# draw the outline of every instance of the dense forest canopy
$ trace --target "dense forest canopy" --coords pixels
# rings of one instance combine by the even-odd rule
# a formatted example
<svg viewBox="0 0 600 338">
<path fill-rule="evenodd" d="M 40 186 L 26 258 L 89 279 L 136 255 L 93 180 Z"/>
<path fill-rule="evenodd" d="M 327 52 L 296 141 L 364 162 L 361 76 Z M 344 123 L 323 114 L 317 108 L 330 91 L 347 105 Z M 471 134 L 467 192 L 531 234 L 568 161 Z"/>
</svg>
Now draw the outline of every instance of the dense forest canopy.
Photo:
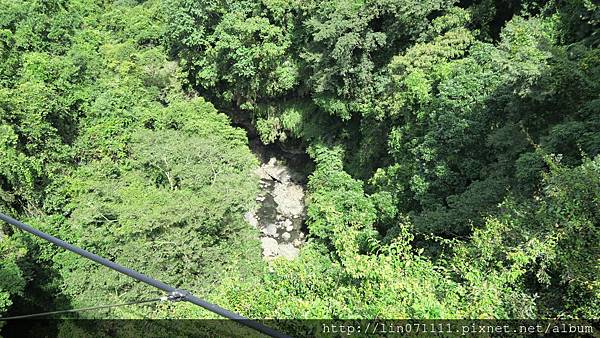
<svg viewBox="0 0 600 338">
<path fill-rule="evenodd" d="M 315 0 L 207 0 L 96 1 L 92 0 L 0 0 L 0 209 L 58 237 L 164 281 L 185 288 L 231 310 L 255 318 L 600 318 L 600 6 L 593 1 Z M 4 225 L 0 227 L 0 313 L 6 315 L 135 299 L 156 291 Z M 230 121 L 249 121 L 264 144 L 280 144 L 308 154 L 314 163 L 308 177 L 306 225 L 310 236 L 297 259 L 261 260 L 258 231 L 244 221 L 243 213 L 253 207 L 259 184 L 253 172 L 259 163 L 248 147 L 246 132 Z M 161 304 L 79 315 L 85 318 L 207 318 L 215 315 L 185 304 Z"/>
</svg>

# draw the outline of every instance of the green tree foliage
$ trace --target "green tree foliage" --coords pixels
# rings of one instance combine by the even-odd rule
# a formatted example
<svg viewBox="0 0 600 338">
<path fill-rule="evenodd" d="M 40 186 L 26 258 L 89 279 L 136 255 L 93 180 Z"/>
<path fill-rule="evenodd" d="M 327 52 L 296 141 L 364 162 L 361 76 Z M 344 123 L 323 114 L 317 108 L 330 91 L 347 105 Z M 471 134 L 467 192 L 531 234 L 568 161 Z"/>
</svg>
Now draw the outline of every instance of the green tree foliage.
<svg viewBox="0 0 600 338">
<path fill-rule="evenodd" d="M 62 1 L 55 4 L 32 2 L 21 6 L 11 5 L 2 9 L 11 20 L 1 21 L 12 34 L 32 24 L 20 39 L 2 47 L 16 55 L 18 67 L 10 76 L 3 76 L 0 98 L 1 154 L 0 174 L 2 210 L 19 214 L 38 227 L 74 244 L 170 283 L 201 293 L 208 292 L 223 274 L 249 275 L 261 264 L 257 234 L 243 219 L 242 214 L 251 208 L 259 181 L 252 173 L 258 162 L 248 149 L 245 132 L 231 127 L 229 119 L 202 98 L 187 98 L 181 91 L 179 68 L 157 44 L 164 33 L 160 24 L 160 4 L 156 1 L 139 4 L 103 4 L 81 1 Z M 54 248 L 40 240 L 29 242 L 30 254 L 25 257 L 25 244 L 16 240 L 20 234 L 10 231 L 2 236 L 1 310 L 6 310 L 16 296 L 19 306 L 16 312 L 46 310 L 51 304 L 34 307 L 39 300 L 32 290 L 58 286 L 61 307 L 95 305 L 151 296 L 155 291 L 68 252 Z M 134 308 L 112 314 L 118 317 L 141 317 L 148 311 Z M 50 34 L 35 44 L 36 39 L 73 21 L 77 28 Z M 48 281 L 44 268 L 30 269 L 27 260 L 32 260 L 54 272 Z M 168 311 L 156 307 L 154 316 L 164 316 Z M 26 16 L 28 10 L 34 11 L 35 17 Z"/>
<path fill-rule="evenodd" d="M 298 81 L 298 65 L 289 53 L 292 43 L 290 31 L 294 29 L 294 23 L 284 3 L 277 1 L 266 1 L 262 3 L 255 3 L 251 1 L 235 2 L 199 2 L 183 0 L 165 1 L 165 10 L 168 14 L 167 38 L 174 52 L 182 56 L 182 66 L 193 75 L 192 82 L 227 103 L 235 103 L 237 107 L 252 108 L 264 97 L 277 97 L 295 86 Z"/>
<path fill-rule="evenodd" d="M 12 299 L 17 295 L 22 295 L 25 289 L 26 283 L 26 277 L 22 269 L 19 265 L 19 260 L 26 255 L 26 250 L 23 245 L 16 240 L 7 236 L 0 231 L 1 236 L 0 247 L 0 314 L 4 314 L 7 309 L 12 305 L 13 301 Z M 0 323 L 0 329 L 4 324 L 5 323 Z"/>
<path fill-rule="evenodd" d="M 245 146 L 245 136 L 232 130 L 210 105 L 201 101 L 192 101 L 173 105 L 160 113 L 152 130 L 143 128 L 133 134 L 127 146 L 129 158 L 123 162 L 106 158 L 81 166 L 66 180 L 62 193 L 70 196 L 67 208 L 70 216 L 54 230 L 60 237 L 81 247 L 90 248 L 96 253 L 148 274 L 160 280 L 200 292 L 206 291 L 228 270 L 246 270 L 248 262 L 257 259 L 256 240 L 251 240 L 254 234 L 243 220 L 242 213 L 252 207 L 250 203 L 256 193 L 257 181 L 250 172 L 256 165 L 256 160 Z M 148 288 L 128 278 L 119 276 L 84 259 L 76 258 L 70 253 L 60 252 L 52 257 L 63 278 L 65 293 L 72 297 L 75 303 L 96 304 L 115 296 L 124 297 L 141 297 Z M 225 133 L 216 133 L 221 128 Z M 151 253 L 151 257 L 141 253 Z"/>
<path fill-rule="evenodd" d="M 526 318 L 537 313 L 543 317 L 555 315 L 574 318 L 596 318 L 598 314 L 598 296 L 600 292 L 598 281 L 598 216 L 597 211 L 599 186 L 598 181 L 598 157 L 594 160 L 586 159 L 581 165 L 571 168 L 555 163 L 556 159 L 547 158 L 551 171 L 544 175 L 542 188 L 532 201 L 518 203 L 508 198 L 502 205 L 503 211 L 498 217 L 487 220 L 484 227 L 475 231 L 471 242 L 456 247 L 456 256 L 452 258 L 454 269 L 466 270 L 470 273 L 456 272 L 465 277 L 469 283 L 482 284 L 481 280 L 486 278 L 498 281 L 496 285 L 485 284 L 489 287 L 485 292 L 497 294 L 496 305 L 504 304 L 513 306 L 515 317 Z M 495 289 L 497 285 L 505 285 L 504 289 Z M 499 313 L 493 310 L 489 313 Z"/>
<path fill-rule="evenodd" d="M 376 106 L 377 94 L 383 91 L 386 82 L 386 63 L 394 54 L 382 47 L 389 46 L 398 49 L 416 40 L 427 25 L 426 16 L 449 7 L 451 2 L 438 0 L 423 2 L 389 1 L 349 1 L 285 2 L 275 1 L 214 2 L 198 2 L 183 0 L 165 1 L 168 25 L 166 37 L 172 53 L 179 57 L 192 85 L 210 97 L 215 97 L 217 105 L 237 110 L 242 109 L 256 119 L 263 141 L 273 142 L 278 138 L 274 136 L 282 133 L 297 137 L 300 129 L 312 129 L 314 105 L 334 118 L 324 124 L 330 124 L 337 119 L 348 120 L 354 114 L 369 114 Z M 304 97 L 311 105 L 286 103 L 293 95 Z M 293 109 L 303 117 L 290 124 L 289 109 Z M 389 25 L 390 31 L 382 30 Z"/>
<path fill-rule="evenodd" d="M 543 154 L 554 154 L 561 158 L 561 170 L 579 170 L 584 157 L 598 155 L 598 107 L 597 6 L 587 1 L 541 4 L 534 2 L 477 2 L 467 7 L 448 2 L 417 3 L 388 1 L 345 2 L 323 1 L 280 6 L 281 13 L 291 13 L 283 21 L 264 9 L 271 3 L 257 1 L 246 7 L 245 18 L 265 19 L 288 35 L 285 56 L 295 62 L 299 76 L 296 84 L 275 95 L 266 84 L 250 105 L 229 100 L 223 104 L 250 112 L 263 142 L 285 142 L 291 138 L 301 138 L 317 165 L 309 180 L 308 226 L 319 250 L 348 270 L 358 262 L 354 255 L 371 256 L 391 244 L 402 230 L 401 224 L 412 224 L 413 245 L 432 256 L 437 265 L 452 266 L 446 277 L 458 283 L 455 289 L 459 299 L 475 290 L 483 290 L 472 304 L 454 305 L 463 316 L 503 318 L 574 314 L 593 316 L 592 306 L 581 298 L 573 303 L 557 294 L 566 284 L 593 300 L 594 289 L 563 276 L 553 253 L 557 232 L 548 230 L 545 235 L 532 236 L 533 223 L 558 222 L 561 216 L 537 210 L 545 203 L 563 204 L 545 193 L 553 184 L 548 177 L 558 175 Z M 178 3 L 171 14 L 205 20 L 194 27 L 172 19 L 178 38 L 168 37 L 172 51 L 187 63 L 214 47 L 193 49 L 189 42 L 177 43 L 195 35 L 176 28 L 206 32 L 208 37 L 226 22 L 227 14 L 243 11 L 234 5 L 204 6 Z M 246 60 L 232 52 L 223 62 L 229 65 Z M 535 273 L 542 264 L 556 266 L 551 270 Z M 204 71 L 186 68 L 190 78 Z M 580 208 L 572 217 L 588 219 Z M 262 43 L 248 39 L 247 50 Z M 493 253 L 515 252 L 504 258 Z M 590 274 L 580 278 L 593 284 Z M 222 43 L 208 39 L 209 47 Z M 591 232 L 598 226 L 591 220 Z M 526 213 L 527 221 L 516 216 Z M 525 244 L 514 246 L 517 238 Z M 506 238 L 497 243 L 495 236 Z M 577 195 L 576 200 L 590 198 Z"/>
<path fill-rule="evenodd" d="M 275 262 L 262 278 L 249 283 L 238 279 L 232 279 L 222 285 L 222 301 L 229 307 L 253 317 L 283 318 L 453 318 L 460 315 L 451 303 L 457 299 L 456 288 L 448 288 L 455 284 L 439 273 L 431 263 L 421 257 L 411 255 L 405 243 L 398 243 L 386 247 L 376 255 L 357 255 L 350 264 L 345 265 L 327 256 L 327 249 L 315 243 L 309 243 L 303 248 L 301 256 L 296 260 L 291 262 L 282 260 Z M 260 289 L 254 286 L 260 282 Z"/>
<path fill-rule="evenodd" d="M 250 317 L 312 318 L 596 318 L 600 315 L 599 248 L 600 162 L 600 55 L 598 47 L 599 6 L 592 1 L 463 1 L 439 0 L 291 1 L 269 0 L 219 1 L 165 0 L 107 2 L 90 0 L 0 1 L 0 209 L 85 248 L 170 283 L 189 289 Z M 147 296 L 149 289 L 83 260 L 3 227 L 0 239 L 0 312 L 21 312 L 40 302 L 39 290 L 58 290 L 59 297 L 45 303 L 80 306 Z M 259 181 L 252 173 L 258 163 L 248 149 L 245 131 L 230 126 L 230 120 L 255 128 L 262 142 L 305 149 L 315 165 L 306 187 L 308 241 L 297 260 L 261 261 L 256 231 L 243 222 L 243 212 L 252 207 Z M 212 316 L 186 304 L 121 309 L 109 314 L 119 318 L 206 318 Z"/>
</svg>

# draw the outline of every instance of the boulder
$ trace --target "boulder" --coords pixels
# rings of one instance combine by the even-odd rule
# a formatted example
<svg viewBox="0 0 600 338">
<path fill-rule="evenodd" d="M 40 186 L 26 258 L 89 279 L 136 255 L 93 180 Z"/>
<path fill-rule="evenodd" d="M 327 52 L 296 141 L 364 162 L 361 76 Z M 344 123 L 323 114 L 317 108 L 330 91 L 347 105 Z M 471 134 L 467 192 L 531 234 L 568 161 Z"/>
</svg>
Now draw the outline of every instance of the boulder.
<svg viewBox="0 0 600 338">
<path fill-rule="evenodd" d="M 281 244 L 278 249 L 279 253 L 279 255 L 289 260 L 291 260 L 295 258 L 299 255 L 299 249 L 295 247 L 291 244 Z"/>
<path fill-rule="evenodd" d="M 266 234 L 267 235 L 274 236 L 277 232 L 277 227 L 276 225 L 271 223 L 272 224 L 269 224 L 264 228 L 262 232 Z"/>
<path fill-rule="evenodd" d="M 255 215 L 254 212 L 250 211 L 249 211 L 244 214 L 244 219 L 252 226 L 256 228 L 260 225 L 259 224 L 258 220 Z"/>
<path fill-rule="evenodd" d="M 268 237 L 264 237 L 262 238 L 261 239 L 261 244 L 263 251 L 263 255 L 267 257 L 274 257 L 278 255 L 279 253 L 279 249 L 277 241 L 275 239 Z"/>
</svg>

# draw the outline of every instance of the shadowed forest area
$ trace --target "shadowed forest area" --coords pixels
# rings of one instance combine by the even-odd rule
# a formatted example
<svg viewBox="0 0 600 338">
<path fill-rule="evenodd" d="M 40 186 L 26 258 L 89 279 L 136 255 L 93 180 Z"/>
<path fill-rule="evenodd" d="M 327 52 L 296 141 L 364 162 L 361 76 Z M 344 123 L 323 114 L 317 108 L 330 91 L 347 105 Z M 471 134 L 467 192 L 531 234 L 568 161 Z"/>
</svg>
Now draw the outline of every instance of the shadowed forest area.
<svg viewBox="0 0 600 338">
<path fill-rule="evenodd" d="M 591 0 L 554 1 L 480 0 L 288 0 L 0 0 L 0 211 L 66 241 L 251 318 L 373 318 L 598 319 L 600 313 L 600 4 Z M 118 303 L 156 296 L 158 291 L 2 223 L 0 227 L 0 316 Z M 243 215 L 257 206 L 259 158 L 249 148 L 250 132 L 266 147 L 273 146 L 303 159 L 306 240 L 296 258 L 263 259 L 259 230 L 247 222 Z M 219 318 L 213 314 L 184 302 L 140 305 L 62 316 L 66 318 Z M 62 325 L 54 334 L 68 336 L 85 329 Z"/>
</svg>

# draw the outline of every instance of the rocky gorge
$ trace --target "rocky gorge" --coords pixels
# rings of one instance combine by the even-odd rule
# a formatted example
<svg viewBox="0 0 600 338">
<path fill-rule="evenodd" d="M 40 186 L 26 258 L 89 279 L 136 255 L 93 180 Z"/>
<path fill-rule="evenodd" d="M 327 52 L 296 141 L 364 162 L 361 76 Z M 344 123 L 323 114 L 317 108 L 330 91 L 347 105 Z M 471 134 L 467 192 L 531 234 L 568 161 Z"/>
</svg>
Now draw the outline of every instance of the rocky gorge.
<svg viewBox="0 0 600 338">
<path fill-rule="evenodd" d="M 282 159 L 272 156 L 254 172 L 260 179 L 260 192 L 256 198 L 258 207 L 254 210 L 248 211 L 244 216 L 248 223 L 260 230 L 263 255 L 264 259 L 273 259 L 280 256 L 291 260 L 299 254 L 299 249 L 305 241 L 305 233 L 303 229 L 303 224 L 305 216 L 304 195 L 304 189 L 302 185 L 302 176 L 288 167 Z"/>
<path fill-rule="evenodd" d="M 254 124 L 246 114 L 235 114 L 228 112 L 234 126 L 244 129 L 247 133 L 250 148 L 261 163 L 254 173 L 260 180 L 260 190 L 256 197 L 256 207 L 244 213 L 244 218 L 250 225 L 259 230 L 263 259 L 270 260 L 281 257 L 291 260 L 298 256 L 301 246 L 305 243 L 307 232 L 304 221 L 306 217 L 305 202 L 305 188 L 308 174 L 314 170 L 313 162 L 303 149 L 303 145 L 296 140 L 289 139 L 284 142 L 264 144 L 261 140 Z"/>
</svg>

